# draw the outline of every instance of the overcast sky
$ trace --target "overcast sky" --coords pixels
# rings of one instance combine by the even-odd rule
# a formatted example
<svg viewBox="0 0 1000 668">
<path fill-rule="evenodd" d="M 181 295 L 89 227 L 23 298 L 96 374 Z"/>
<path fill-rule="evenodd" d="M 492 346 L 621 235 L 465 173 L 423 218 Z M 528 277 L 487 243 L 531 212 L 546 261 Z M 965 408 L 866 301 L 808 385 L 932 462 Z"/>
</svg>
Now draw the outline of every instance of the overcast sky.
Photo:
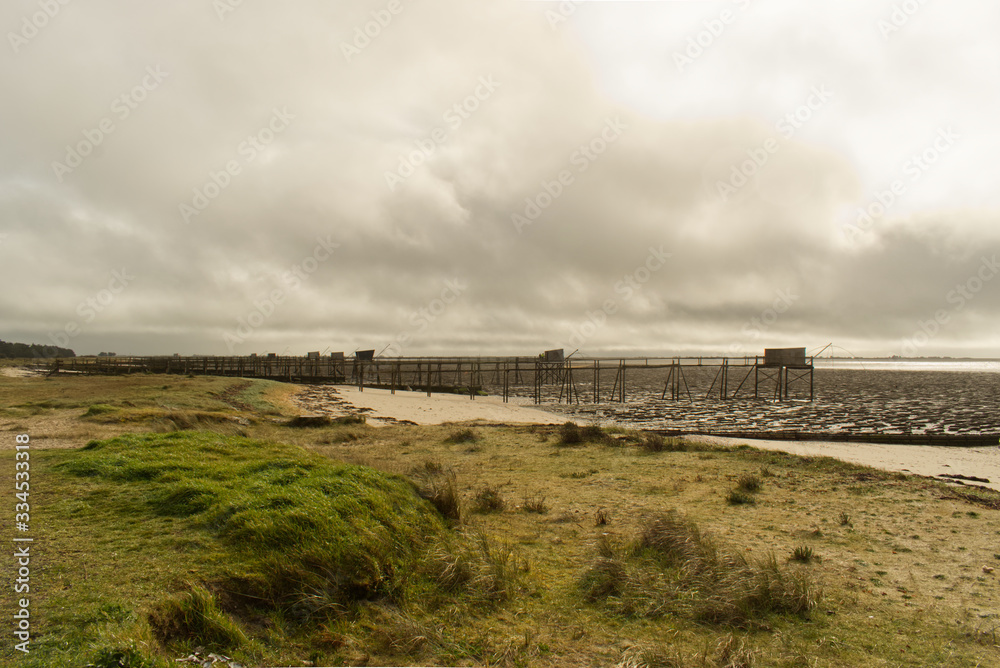
<svg viewBox="0 0 1000 668">
<path fill-rule="evenodd" d="M 0 339 L 62 345 L 87 353 L 190 354 L 379 350 L 389 354 L 525 354 L 561 347 L 584 354 L 757 353 L 767 346 L 835 346 L 859 354 L 1000 356 L 1000 168 L 1000 40 L 1000 5 L 990 0 L 901 0 L 669 2 L 523 2 L 515 0 L 397 0 L 273 3 L 256 0 L 149 2 L 10 0 L 0 7 L 0 85 L 0 278 Z"/>
</svg>

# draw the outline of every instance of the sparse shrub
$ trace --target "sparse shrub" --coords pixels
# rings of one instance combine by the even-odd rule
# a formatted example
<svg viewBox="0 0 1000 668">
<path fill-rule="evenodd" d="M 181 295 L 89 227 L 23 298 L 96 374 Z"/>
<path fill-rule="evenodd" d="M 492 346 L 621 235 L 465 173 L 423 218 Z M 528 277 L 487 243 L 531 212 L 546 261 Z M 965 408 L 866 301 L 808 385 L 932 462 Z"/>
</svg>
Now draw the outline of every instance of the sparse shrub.
<svg viewBox="0 0 1000 668">
<path fill-rule="evenodd" d="M 525 512 L 541 514 L 548 512 L 548 508 L 545 503 L 545 496 L 538 494 L 532 495 L 530 496 L 526 494 L 522 502 L 522 508 Z"/>
<path fill-rule="evenodd" d="M 638 549 L 651 551 L 655 553 L 659 562 L 670 567 L 681 566 L 693 573 L 701 573 L 713 567 L 718 560 L 717 548 L 708 538 L 703 535 L 695 523 L 685 518 L 674 510 L 647 520 L 644 524 L 636 544 Z"/>
<path fill-rule="evenodd" d="M 761 490 L 762 482 L 756 475 L 748 474 L 744 474 L 738 478 L 737 483 L 738 488 L 743 491 L 749 493 L 755 493 Z"/>
<path fill-rule="evenodd" d="M 448 443 L 455 444 L 471 443 L 480 439 L 474 430 L 466 428 L 461 430 L 452 432 L 444 441 Z"/>
<path fill-rule="evenodd" d="M 429 461 L 425 461 L 423 466 L 426 473 L 433 475 L 439 474 L 443 472 L 443 467 L 441 463 L 436 461 L 427 460 Z"/>
<path fill-rule="evenodd" d="M 602 508 L 601 508 L 596 511 L 595 516 L 595 526 L 604 526 L 610 523 L 610 512 Z"/>
<path fill-rule="evenodd" d="M 559 427 L 559 438 L 558 445 L 566 446 L 579 445 L 586 443 L 603 443 L 608 442 L 610 438 L 599 425 L 588 425 L 581 427 L 572 422 L 568 421 Z"/>
<path fill-rule="evenodd" d="M 842 511 L 839 515 L 838 520 L 841 526 L 853 527 L 853 524 L 851 520 L 850 515 L 846 512 Z"/>
<path fill-rule="evenodd" d="M 476 493 L 474 511 L 482 513 L 502 512 L 506 506 L 506 502 L 499 488 L 488 485 Z"/>
<path fill-rule="evenodd" d="M 603 442 L 607 441 L 609 437 L 599 425 L 585 425 L 580 431 L 582 438 L 585 442 Z"/>
<path fill-rule="evenodd" d="M 625 616 L 658 617 L 667 614 L 685 615 L 695 621 L 741 628 L 767 628 L 766 618 L 773 613 L 805 614 L 817 605 L 820 594 L 807 572 L 788 572 L 781 567 L 773 556 L 752 561 L 741 552 L 731 553 L 720 548 L 692 522 L 672 511 L 645 521 L 639 535 L 626 548 L 617 548 L 604 538 L 598 543 L 596 560 L 580 581 L 581 591 L 588 601 L 602 603 L 614 611 Z"/>
<path fill-rule="evenodd" d="M 687 444 L 681 439 L 677 438 L 666 438 L 661 435 L 654 433 L 647 433 L 644 437 L 641 447 L 648 452 L 654 453 L 665 452 L 680 452 L 688 450 Z"/>
<path fill-rule="evenodd" d="M 663 452 L 666 448 L 666 441 L 661 435 L 653 433 L 646 434 L 646 435 L 642 444 L 643 449 L 649 452 L 654 453 Z"/>
<path fill-rule="evenodd" d="M 751 505 L 756 503 L 756 500 L 754 496 L 739 489 L 734 489 L 729 491 L 726 497 L 726 500 L 729 505 Z"/>
<path fill-rule="evenodd" d="M 793 549 L 792 556 L 793 560 L 805 563 L 811 562 L 815 557 L 815 555 L 812 547 L 801 545 Z"/>
<path fill-rule="evenodd" d="M 575 423 L 567 421 L 560 427 L 559 434 L 559 443 L 562 445 L 574 445 L 581 444 L 584 439 L 579 427 Z"/>
<path fill-rule="evenodd" d="M 774 472 L 767 466 L 765 465 L 760 467 L 760 473 L 761 477 L 773 477 L 775 476 Z"/>
</svg>

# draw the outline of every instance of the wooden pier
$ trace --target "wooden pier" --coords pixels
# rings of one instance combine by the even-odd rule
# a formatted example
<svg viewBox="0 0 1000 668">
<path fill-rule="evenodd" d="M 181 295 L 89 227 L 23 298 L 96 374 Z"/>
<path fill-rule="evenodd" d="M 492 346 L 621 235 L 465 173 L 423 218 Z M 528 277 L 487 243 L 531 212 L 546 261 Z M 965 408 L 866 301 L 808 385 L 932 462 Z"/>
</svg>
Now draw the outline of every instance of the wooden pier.
<svg viewBox="0 0 1000 668">
<path fill-rule="evenodd" d="M 56 360 L 49 368 L 54 371 L 113 375 L 143 373 L 210 375 L 269 379 L 286 382 L 355 385 L 362 390 L 366 387 L 433 392 L 466 393 L 473 399 L 482 391 L 499 395 L 507 402 L 512 396 L 530 396 L 536 405 L 548 401 L 575 403 L 628 402 L 630 382 L 647 390 L 655 384 L 661 399 L 680 401 L 754 399 L 779 401 L 814 398 L 814 366 L 803 354 L 797 357 L 681 357 L 563 358 L 561 350 L 534 357 L 412 357 L 378 358 L 360 354 L 353 357 L 312 355 L 305 357 L 251 356 L 213 356 L 81 357 Z"/>
</svg>

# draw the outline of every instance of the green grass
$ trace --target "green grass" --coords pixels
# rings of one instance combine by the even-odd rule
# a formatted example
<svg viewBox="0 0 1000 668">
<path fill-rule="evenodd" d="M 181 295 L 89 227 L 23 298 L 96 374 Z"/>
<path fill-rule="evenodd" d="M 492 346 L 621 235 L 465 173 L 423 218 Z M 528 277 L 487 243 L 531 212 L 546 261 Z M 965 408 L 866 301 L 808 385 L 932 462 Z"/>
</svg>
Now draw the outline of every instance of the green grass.
<svg viewBox="0 0 1000 668">
<path fill-rule="evenodd" d="M 194 528 L 211 533 L 232 548 L 254 555 L 248 566 L 243 560 L 242 575 L 234 575 L 245 595 L 263 599 L 275 606 L 293 606 L 310 592 L 318 590 L 338 600 L 390 594 L 400 587 L 401 580 L 428 536 L 443 529 L 438 516 L 407 480 L 358 466 L 340 465 L 294 447 L 207 433 L 177 432 L 164 435 L 132 435 L 90 443 L 56 467 L 69 474 L 115 484 L 143 501 L 129 504 L 128 511 L 189 520 Z"/>
<path fill-rule="evenodd" d="M 233 656 L 252 666 L 266 660 L 257 619 L 270 618 L 292 626 L 356 612 L 365 601 L 382 600 L 401 605 L 435 583 L 432 577 L 419 575 L 429 549 L 443 555 L 462 548 L 462 541 L 451 534 L 432 505 L 420 497 L 411 481 L 362 466 L 341 464 L 293 446 L 203 432 L 176 432 L 168 434 L 129 435 L 90 443 L 77 451 L 45 452 L 48 476 L 72 490 L 48 508 L 70 520 L 64 530 L 93 545 L 115 544 L 114 559 L 144 557 L 156 586 L 124 598 L 114 599 L 116 570 L 83 566 L 82 578 L 111 578 L 111 582 L 90 592 L 91 605 L 77 599 L 74 611 L 47 621 L 46 636 L 52 644 L 42 643 L 25 666 L 58 665 L 69 653 L 111 665 L 126 659 L 134 665 L 162 665 L 163 653 L 180 656 L 199 646 Z M 142 613 L 125 607 L 142 602 Z M 80 593 L 89 588 L 78 581 Z"/>
</svg>

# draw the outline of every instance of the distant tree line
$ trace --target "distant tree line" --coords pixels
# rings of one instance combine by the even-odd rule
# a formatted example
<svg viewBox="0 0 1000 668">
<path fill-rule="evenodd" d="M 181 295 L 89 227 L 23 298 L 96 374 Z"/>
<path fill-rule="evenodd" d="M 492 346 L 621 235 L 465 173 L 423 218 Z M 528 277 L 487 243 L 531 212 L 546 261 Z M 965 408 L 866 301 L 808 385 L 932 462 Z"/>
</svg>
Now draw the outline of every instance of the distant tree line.
<svg viewBox="0 0 1000 668">
<path fill-rule="evenodd" d="M 76 357 L 74 350 L 55 346 L 46 346 L 38 344 L 10 343 L 0 340 L 0 358 L 40 358 L 63 357 Z"/>
</svg>

